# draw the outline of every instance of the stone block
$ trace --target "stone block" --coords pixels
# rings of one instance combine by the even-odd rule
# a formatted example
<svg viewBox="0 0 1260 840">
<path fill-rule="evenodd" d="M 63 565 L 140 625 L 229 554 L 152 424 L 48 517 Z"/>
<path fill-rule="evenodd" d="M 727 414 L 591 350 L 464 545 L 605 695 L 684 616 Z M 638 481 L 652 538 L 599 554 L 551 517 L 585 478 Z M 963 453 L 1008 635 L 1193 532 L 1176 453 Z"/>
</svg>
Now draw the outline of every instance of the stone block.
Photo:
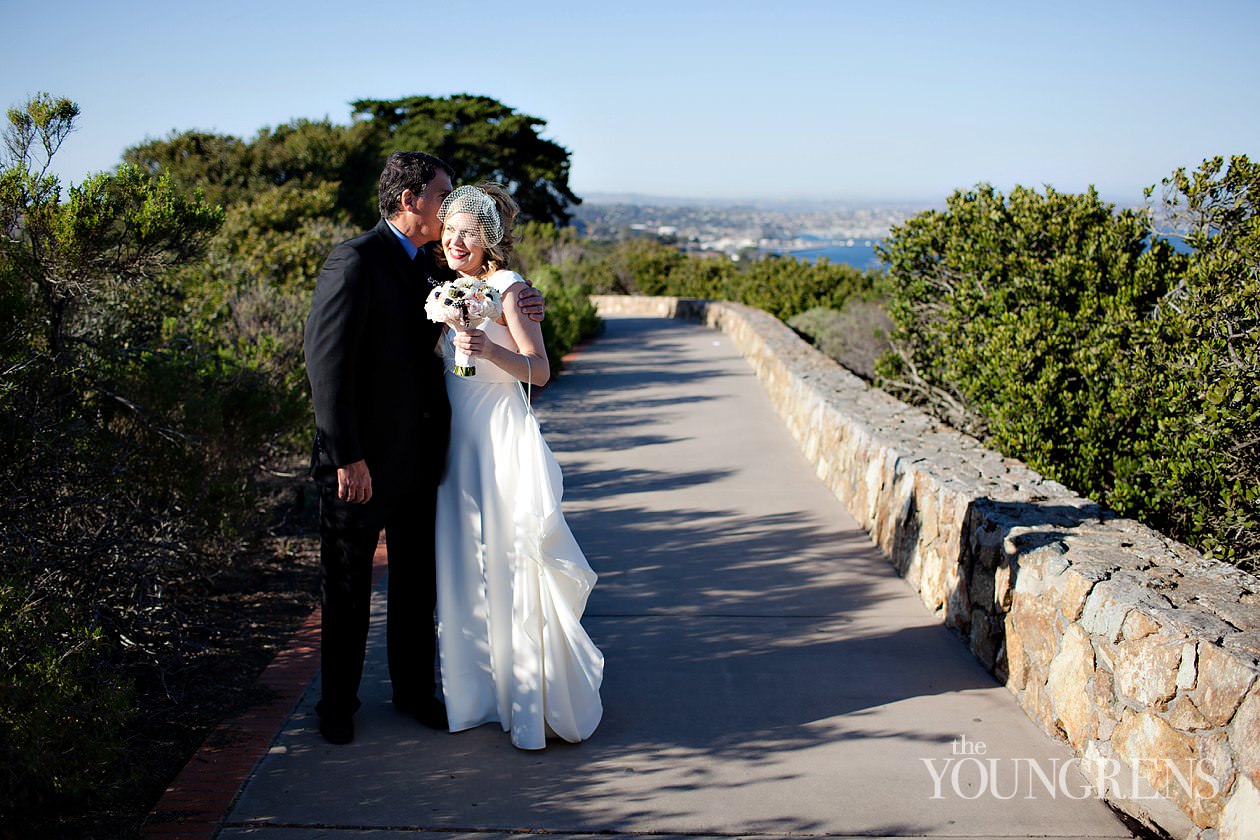
<svg viewBox="0 0 1260 840">
<path fill-rule="evenodd" d="M 1229 727 L 1228 737 L 1230 746 L 1238 759 L 1238 768 L 1241 773 L 1247 776 L 1255 787 L 1260 788 L 1260 689 L 1253 687 L 1238 708 Z"/>
<path fill-rule="evenodd" d="M 998 614 L 1008 612 L 1011 606 L 1013 593 L 1013 581 L 1018 569 L 1018 562 L 1009 560 L 1004 557 L 993 573 L 993 611 Z"/>
<path fill-rule="evenodd" d="M 1197 681 L 1197 645 L 1193 643 L 1185 643 L 1182 650 L 1182 660 L 1176 680 L 1177 690 L 1186 690 L 1193 689 Z"/>
<path fill-rule="evenodd" d="M 1255 680 L 1256 673 L 1249 663 L 1245 663 L 1235 654 L 1223 650 L 1215 644 L 1204 642 L 1199 645 L 1196 687 L 1189 693 L 1198 709 L 1216 725 L 1221 726 L 1229 723 L 1247 691 Z"/>
<path fill-rule="evenodd" d="M 918 501 L 920 525 L 919 539 L 922 544 L 931 545 L 937 543 L 940 533 L 939 522 L 940 508 L 938 494 L 930 487 L 926 487 L 927 482 L 921 473 L 915 473 L 913 485 L 913 491 Z"/>
<path fill-rule="evenodd" d="M 1213 728 L 1214 724 L 1203 715 L 1188 696 L 1179 696 L 1171 703 L 1168 714 L 1168 723 L 1179 731 L 1191 732 Z"/>
<path fill-rule="evenodd" d="M 1229 624 L 1220 618 L 1194 606 L 1179 608 L 1153 601 L 1148 601 L 1151 615 L 1167 629 L 1175 630 L 1188 637 L 1208 640 L 1225 639 L 1236 634 L 1236 630 Z"/>
<path fill-rule="evenodd" d="M 1243 655 L 1254 661 L 1260 661 L 1260 631 L 1250 630 L 1223 636 L 1222 641 L 1222 646 L 1227 649 Z"/>
<path fill-rule="evenodd" d="M 1124 708 L 1116 696 L 1114 685 L 1114 677 L 1111 672 L 1096 667 L 1094 673 L 1093 694 L 1095 719 L 1094 724 L 1095 738 L 1106 741 L 1110 739 L 1121 718 Z"/>
<path fill-rule="evenodd" d="M 1093 635 L 1092 639 L 1094 643 L 1096 660 L 1096 666 L 1101 670 L 1105 670 L 1113 674 L 1115 670 L 1115 662 L 1117 654 L 1117 645 L 1106 639 Z"/>
<path fill-rule="evenodd" d="M 1252 604 L 1247 604 L 1244 600 L 1246 591 L 1243 582 L 1223 574 L 1206 575 L 1202 573 L 1180 588 L 1180 592 L 1193 599 L 1196 605 L 1228 622 L 1240 631 L 1260 630 L 1260 611 Z"/>
<path fill-rule="evenodd" d="M 1059 633 L 1057 625 L 1058 613 L 1042 600 L 1032 596 L 1027 596 L 1017 591 L 1009 614 L 1008 633 L 1014 628 L 1022 648 L 1030 662 L 1038 663 L 1042 668 L 1046 667 L 1057 651 Z"/>
<path fill-rule="evenodd" d="M 961 583 L 954 588 L 950 590 L 944 605 L 945 614 L 943 620 L 945 625 L 956 632 L 964 638 L 969 638 L 972 632 L 971 625 L 972 606 L 965 587 Z"/>
<path fill-rule="evenodd" d="M 1079 751 L 1094 735 L 1094 706 L 1090 683 L 1094 673 L 1094 650 L 1088 634 L 1077 625 L 1068 625 L 1058 652 L 1049 666 L 1047 685 L 1059 723 L 1072 746 Z"/>
<path fill-rule="evenodd" d="M 1056 594 L 1058 608 L 1069 621 L 1076 621 L 1080 618 L 1088 596 L 1099 579 L 1087 569 L 1072 567 L 1067 569 L 1052 583 Z"/>
<path fill-rule="evenodd" d="M 1018 574 L 1015 580 L 1014 590 L 1016 594 L 1021 594 L 1032 597 L 1041 597 L 1048 588 L 1046 566 L 1046 558 L 1028 555 L 1018 555 L 1013 553 L 1008 555 L 1012 561 L 1018 563 Z"/>
<path fill-rule="evenodd" d="M 1230 753 L 1224 733 L 1217 731 L 1201 733 L 1195 737 L 1196 762 L 1193 768 L 1194 777 L 1176 780 L 1178 787 L 1188 787 L 1190 792 L 1184 808 L 1195 824 L 1206 827 L 1218 825 L 1230 791 L 1234 788 L 1237 775 L 1233 758 Z"/>
<path fill-rule="evenodd" d="M 1153 634 L 1161 629 L 1161 625 L 1154 619 L 1140 611 L 1134 610 L 1129 613 L 1122 625 L 1121 632 L 1123 640 L 1138 640 Z"/>
<path fill-rule="evenodd" d="M 1255 840 L 1260 822 L 1260 792 L 1250 779 L 1244 776 L 1239 778 L 1227 804 L 1222 813 L 1219 825 L 1219 840 Z"/>
<path fill-rule="evenodd" d="M 1002 564 L 1008 555 L 1003 549 L 1004 539 L 1002 529 L 993 519 L 985 515 L 986 511 L 982 508 L 976 507 L 965 513 L 965 531 L 968 547 L 974 558 L 977 565 L 992 569 Z M 948 505 L 952 512 L 954 506 Z"/>
<path fill-rule="evenodd" d="M 1197 825 L 1208 828 L 1212 823 L 1209 806 L 1204 803 L 1205 794 L 1211 793 L 1210 786 L 1196 773 L 1200 767 L 1197 745 L 1193 738 L 1174 729 L 1155 713 L 1149 711 L 1135 712 L 1129 709 L 1113 733 L 1111 743 L 1117 754 L 1159 792 L 1172 801 Z"/>
<path fill-rule="evenodd" d="M 1129 589 L 1118 582 L 1107 580 L 1095 585 L 1086 600 L 1079 623 L 1086 631 L 1103 637 L 1113 642 L 1119 640 L 1124 622 L 1136 599 Z"/>
<path fill-rule="evenodd" d="M 990 613 L 995 612 L 995 599 L 996 585 L 994 570 L 985 567 L 977 563 L 969 569 L 968 592 L 969 602 L 977 609 Z"/>
<path fill-rule="evenodd" d="M 1004 639 L 1006 686 L 1017 694 L 1024 689 L 1027 681 L 1027 655 L 1024 649 L 1021 632 L 1013 618 L 1009 613 L 1004 619 L 1005 630 Z"/>
<path fill-rule="evenodd" d="M 1058 717 L 1055 711 L 1052 700 L 1042 680 L 1035 677 L 1028 680 L 1024 692 L 1018 696 L 1020 704 L 1032 720 L 1036 723 L 1048 734 L 1053 737 L 1066 740 L 1066 734 L 1058 723 Z"/>
<path fill-rule="evenodd" d="M 1176 692 L 1176 682 L 1182 659 L 1183 638 L 1177 637 L 1171 638 L 1162 634 L 1117 644 L 1114 665 L 1115 680 L 1118 693 L 1141 707 L 1163 708 Z"/>
<path fill-rule="evenodd" d="M 998 657 L 1003 623 L 1001 619 L 990 615 L 979 609 L 973 609 L 969 625 L 969 647 L 978 660 L 988 669 L 994 670 Z"/>
</svg>

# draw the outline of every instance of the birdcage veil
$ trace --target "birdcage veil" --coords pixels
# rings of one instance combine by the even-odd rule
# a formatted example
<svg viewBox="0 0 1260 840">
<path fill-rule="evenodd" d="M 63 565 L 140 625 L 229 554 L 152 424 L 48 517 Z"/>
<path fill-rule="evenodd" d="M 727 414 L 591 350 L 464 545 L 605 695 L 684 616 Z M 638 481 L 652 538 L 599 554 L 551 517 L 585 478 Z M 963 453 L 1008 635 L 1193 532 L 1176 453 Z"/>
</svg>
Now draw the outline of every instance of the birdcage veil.
<svg viewBox="0 0 1260 840">
<path fill-rule="evenodd" d="M 444 224 L 448 218 L 458 214 L 468 214 L 476 220 L 477 232 L 483 247 L 492 247 L 500 243 L 504 236 L 503 223 L 494 200 L 484 191 L 476 186 L 466 185 L 457 188 L 445 198 L 438 212 L 438 218 Z"/>
</svg>

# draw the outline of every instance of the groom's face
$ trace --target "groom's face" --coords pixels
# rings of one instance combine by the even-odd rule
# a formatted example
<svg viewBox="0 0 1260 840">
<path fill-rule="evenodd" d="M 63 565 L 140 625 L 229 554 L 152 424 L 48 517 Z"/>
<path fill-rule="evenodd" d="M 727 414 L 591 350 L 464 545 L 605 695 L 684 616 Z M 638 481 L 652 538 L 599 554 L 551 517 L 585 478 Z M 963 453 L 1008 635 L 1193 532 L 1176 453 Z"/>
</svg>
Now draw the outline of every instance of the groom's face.
<svg viewBox="0 0 1260 840">
<path fill-rule="evenodd" d="M 422 244 L 438 240 L 441 235 L 442 225 L 438 218 L 438 212 L 444 199 L 452 192 L 453 187 L 450 176 L 439 169 L 432 180 L 424 186 L 420 194 L 413 194 L 410 209 L 418 218 L 418 237 Z"/>
</svg>

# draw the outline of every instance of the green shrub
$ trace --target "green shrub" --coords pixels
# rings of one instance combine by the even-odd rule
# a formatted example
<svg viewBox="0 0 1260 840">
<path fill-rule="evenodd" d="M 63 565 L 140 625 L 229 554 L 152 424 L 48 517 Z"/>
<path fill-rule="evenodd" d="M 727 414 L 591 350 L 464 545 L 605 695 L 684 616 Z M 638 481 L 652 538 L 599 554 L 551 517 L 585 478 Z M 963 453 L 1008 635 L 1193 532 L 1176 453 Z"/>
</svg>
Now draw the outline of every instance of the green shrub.
<svg viewBox="0 0 1260 840">
<path fill-rule="evenodd" d="M 1132 389 L 1126 386 L 1126 354 L 1150 340 L 1150 311 L 1171 286 L 1179 260 L 1165 243 L 1146 249 L 1147 231 L 1143 216 L 1135 211 L 1116 213 L 1093 192 L 1079 196 L 1017 188 L 1008 200 L 988 186 L 953 194 L 944 212 L 924 212 L 893 231 L 880 251 L 889 268 L 891 294 L 889 313 L 898 326 L 891 338 L 895 352 L 880 365 L 881 385 L 891 392 L 931 407 L 949 422 L 1084 493 L 1097 496 L 1108 480 L 1115 451 L 1130 451 L 1136 432 Z"/>
<path fill-rule="evenodd" d="M 556 267 L 545 266 L 536 270 L 530 279 L 545 296 L 547 308 L 542 327 L 545 348 L 552 371 L 559 371 L 564 356 L 581 341 L 597 334 L 602 328 L 602 322 L 589 298 L 589 291 L 583 283 L 564 280 Z"/>
<path fill-rule="evenodd" d="M 632 239 L 587 256 L 584 260 L 569 259 L 564 265 L 567 274 L 578 273 L 593 293 L 658 295 L 739 302 L 756 307 L 784 320 L 816 306 L 840 310 L 851 296 L 875 296 L 882 274 L 878 271 L 864 272 L 850 266 L 821 261 L 812 265 L 792 258 L 770 257 L 761 260 L 734 262 L 720 255 L 704 256 L 684 254 L 675 247 L 646 239 Z"/>
<path fill-rule="evenodd" d="M 214 575 L 224 554 L 262 531 L 253 486 L 260 457 L 297 422 L 294 347 L 300 345 L 299 294 L 284 283 L 308 266 L 320 220 L 292 218 L 307 199 L 295 189 L 276 190 L 241 210 L 278 227 L 268 239 L 216 243 L 218 260 L 202 261 L 224 219 L 223 212 L 132 166 L 97 175 L 66 192 L 30 164 L 38 149 L 55 150 L 78 114 L 73 103 L 42 96 L 9 113 L 8 159 L 0 174 L 0 281 L 0 496 L 0 624 L 0 730 L 4 809 L 23 813 L 57 802 L 108 796 L 127 780 L 119 759 L 120 731 L 132 715 L 120 673 L 157 682 L 195 651 L 187 635 L 188 605 L 179 603 L 188 583 Z"/>
<path fill-rule="evenodd" d="M 1165 182 L 1169 204 L 1190 225 L 1190 255 L 1178 254 L 1165 239 L 1153 236 L 1149 214 L 1136 210 L 1117 211 L 1091 191 L 1081 196 L 1016 188 L 1007 198 L 986 185 L 950 196 L 945 211 L 928 211 L 895 228 L 879 252 L 888 266 L 892 351 L 877 365 L 880 385 L 1095 500 L 1222 558 L 1253 568 L 1260 551 L 1260 443 L 1260 352 L 1255 339 L 1260 309 L 1260 246 L 1256 208 L 1260 177 L 1246 158 L 1235 158 L 1223 176 L 1219 158 L 1191 176 L 1181 171 Z"/>
<path fill-rule="evenodd" d="M 814 263 L 803 262 L 791 257 L 770 257 L 760 261 L 736 264 L 727 288 L 719 298 L 743 303 L 756 307 L 785 320 L 814 307 L 824 307 L 841 310 L 851 297 L 871 295 L 881 275 L 876 271 L 864 272 L 846 264 L 833 264 L 825 260 Z"/>
<path fill-rule="evenodd" d="M 1164 182 L 1166 213 L 1192 250 L 1185 275 L 1156 311 L 1157 341 L 1147 348 L 1135 377 L 1147 382 L 1149 409 L 1144 412 L 1135 451 L 1117 464 L 1112 500 L 1119 509 L 1134 511 L 1212 555 L 1260 572 L 1260 338 L 1260 165 L 1238 155 L 1226 163 L 1221 157 L 1207 161 L 1192 174 L 1180 169 Z"/>
<path fill-rule="evenodd" d="M 875 364 L 890 350 L 887 336 L 893 325 L 880 302 L 853 296 L 838 310 L 825 307 L 814 307 L 794 316 L 787 321 L 788 325 L 808 340 L 821 351 L 867 381 L 875 379 Z"/>
<path fill-rule="evenodd" d="M 118 760 L 122 748 L 131 695 L 126 682 L 101 664 L 105 641 L 99 629 L 88 626 L 14 581 L 0 581 L 0 818 L 11 826 L 34 814 L 99 801 L 120 784 Z"/>
</svg>

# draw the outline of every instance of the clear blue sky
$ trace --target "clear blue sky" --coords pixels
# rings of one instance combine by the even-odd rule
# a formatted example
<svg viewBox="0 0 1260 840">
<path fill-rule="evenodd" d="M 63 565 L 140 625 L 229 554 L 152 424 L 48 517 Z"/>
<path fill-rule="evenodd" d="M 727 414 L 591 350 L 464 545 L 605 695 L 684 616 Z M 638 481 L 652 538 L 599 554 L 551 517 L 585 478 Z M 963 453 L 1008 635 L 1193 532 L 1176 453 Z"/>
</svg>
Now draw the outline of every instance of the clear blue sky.
<svg viewBox="0 0 1260 840">
<path fill-rule="evenodd" d="M 986 181 L 1005 191 L 1017 184 L 1078 192 L 1093 184 L 1110 200 L 1139 201 L 1143 187 L 1214 154 L 1260 156 L 1260 2 L 1256 0 L 1042 2 L 943 0 L 784 0 L 505 2 L 375 4 L 281 0 L 0 2 L 0 18 L 7 32 L 0 56 L 0 100 L 12 107 L 39 90 L 74 99 L 83 109 L 78 128 L 59 153 L 57 171 L 68 182 L 116 165 L 125 147 L 175 131 L 198 129 L 251 137 L 260 129 L 303 117 L 348 123 L 353 99 L 470 93 L 487 95 L 548 122 L 545 135 L 572 152 L 571 184 L 577 193 L 624 192 L 703 198 L 939 201 L 955 189 Z"/>
</svg>

